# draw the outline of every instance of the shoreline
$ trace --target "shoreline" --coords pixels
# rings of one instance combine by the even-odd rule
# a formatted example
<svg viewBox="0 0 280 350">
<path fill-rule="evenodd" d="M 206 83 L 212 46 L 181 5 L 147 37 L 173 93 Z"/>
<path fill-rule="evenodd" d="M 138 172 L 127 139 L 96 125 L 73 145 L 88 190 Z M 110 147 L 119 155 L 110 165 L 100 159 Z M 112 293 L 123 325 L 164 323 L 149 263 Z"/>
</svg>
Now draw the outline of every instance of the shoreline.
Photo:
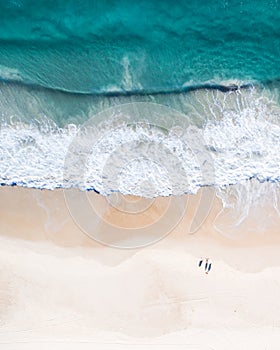
<svg viewBox="0 0 280 350">
<path fill-rule="evenodd" d="M 163 234 L 153 236 L 154 240 L 146 240 L 145 244 L 132 246 L 125 250 L 137 250 L 151 246 L 159 247 L 202 240 L 214 241 L 223 247 L 233 247 L 240 248 L 268 246 L 280 244 L 279 226 L 280 222 L 280 215 L 264 184 L 258 184 L 268 193 L 268 197 L 263 200 L 249 211 L 247 217 L 237 225 L 233 226 L 233 220 L 238 221 L 234 216 L 240 208 L 240 204 L 236 204 L 236 208 L 231 208 L 232 203 L 227 203 L 228 207 L 222 203 L 221 194 L 217 194 L 214 188 L 206 188 L 206 194 L 201 190 L 195 195 L 186 195 L 177 197 L 180 201 L 172 202 L 172 197 L 159 197 L 151 200 L 132 196 L 116 196 L 107 197 L 91 192 L 84 192 L 80 203 L 86 202 L 91 214 L 90 220 L 94 225 L 94 230 L 99 233 L 94 237 L 84 232 L 75 215 L 65 198 L 65 191 L 60 189 L 54 191 L 33 189 L 18 187 L 0 187 L 0 201 L 2 209 L 0 213 L 0 236 L 10 238 L 38 242 L 47 242 L 61 247 L 100 248 L 120 249 L 128 247 L 114 247 L 115 240 L 100 242 L 100 237 L 112 228 L 112 233 L 121 235 L 116 241 L 120 239 L 126 240 L 130 234 L 136 233 L 136 237 L 143 233 L 147 235 L 161 229 Z M 173 226 L 168 227 L 170 232 L 164 232 L 166 222 L 173 220 Z M 195 233 L 190 233 L 194 221 L 198 222 Z M 258 228 L 259 221 L 263 224 L 266 220 L 269 225 Z M 173 216 L 180 204 L 180 215 Z M 75 192 L 81 193 L 81 191 L 72 191 L 76 202 Z M 278 203 L 280 203 L 280 190 L 278 193 Z M 83 211 L 84 207 L 78 207 L 78 210 Z M 228 225 L 228 231 L 222 229 Z M 196 213 L 202 211 L 201 217 Z M 149 232 L 149 228 L 154 226 L 153 230 Z M 122 237 L 122 231 L 127 233 Z M 258 216 L 261 211 L 262 217 Z M 205 206 L 203 210 L 199 208 Z"/>
</svg>

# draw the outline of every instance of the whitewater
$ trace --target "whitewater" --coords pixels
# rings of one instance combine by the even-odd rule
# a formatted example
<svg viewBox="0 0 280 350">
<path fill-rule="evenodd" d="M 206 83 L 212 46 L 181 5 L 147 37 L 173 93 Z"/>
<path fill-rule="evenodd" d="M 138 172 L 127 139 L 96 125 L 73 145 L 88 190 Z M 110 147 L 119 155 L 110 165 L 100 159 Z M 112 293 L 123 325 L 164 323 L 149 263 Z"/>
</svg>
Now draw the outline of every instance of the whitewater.
<svg viewBox="0 0 280 350">
<path fill-rule="evenodd" d="M 122 96 L 90 95 L 78 95 L 29 87 L 24 85 L 2 84 L 0 100 L 1 107 L 0 152 L 1 185 L 15 185 L 43 189 L 68 188 L 78 188 L 82 190 L 93 190 L 104 195 L 114 192 L 150 197 L 176 195 L 187 193 L 196 193 L 199 188 L 205 186 L 214 186 L 219 188 L 253 178 L 259 181 L 280 182 L 279 155 L 280 135 L 280 108 L 278 100 L 277 90 L 257 86 L 239 87 L 228 82 L 221 86 L 229 87 L 225 91 L 215 88 L 197 88 L 192 91 L 177 93 Z"/>
</svg>

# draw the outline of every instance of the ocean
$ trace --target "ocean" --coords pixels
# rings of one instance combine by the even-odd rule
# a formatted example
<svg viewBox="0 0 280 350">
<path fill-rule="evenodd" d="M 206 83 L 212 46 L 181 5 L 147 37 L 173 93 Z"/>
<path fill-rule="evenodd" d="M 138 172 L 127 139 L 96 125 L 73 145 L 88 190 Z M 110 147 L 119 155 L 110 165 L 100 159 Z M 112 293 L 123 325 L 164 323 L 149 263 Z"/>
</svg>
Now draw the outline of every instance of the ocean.
<svg viewBox="0 0 280 350">
<path fill-rule="evenodd" d="M 75 188 L 95 191 L 106 196 L 116 192 L 147 197 L 178 195 L 197 192 L 201 187 L 212 186 L 222 191 L 234 184 L 243 184 L 252 178 L 261 183 L 268 182 L 278 185 L 280 181 L 280 96 L 280 4 L 278 0 L 262 1 L 214 0 L 202 1 L 85 1 L 60 0 L 52 1 L 11 0 L 0 2 L 0 107 L 1 113 L 0 136 L 0 185 L 31 187 L 40 189 Z"/>
</svg>

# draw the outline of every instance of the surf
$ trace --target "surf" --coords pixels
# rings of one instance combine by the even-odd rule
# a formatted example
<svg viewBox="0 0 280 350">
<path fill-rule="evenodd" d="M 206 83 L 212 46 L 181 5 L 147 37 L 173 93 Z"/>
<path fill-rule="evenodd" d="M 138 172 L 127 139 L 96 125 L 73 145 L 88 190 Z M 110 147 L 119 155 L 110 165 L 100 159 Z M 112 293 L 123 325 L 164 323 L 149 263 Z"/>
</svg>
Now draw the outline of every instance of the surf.
<svg viewBox="0 0 280 350">
<path fill-rule="evenodd" d="M 198 189 L 204 186 L 214 186 L 219 188 L 254 178 L 260 181 L 278 182 L 280 178 L 279 168 L 280 120 L 280 108 L 276 91 L 254 86 L 232 89 L 230 83 L 227 91 L 213 87 L 193 89 L 186 92 L 150 95 L 112 96 L 78 95 L 12 84 L 3 84 L 0 99 L 2 113 L 0 134 L 1 146 L 1 184 L 50 189 L 74 187 L 84 190 L 94 190 L 104 195 L 116 192 L 147 197 L 178 195 L 186 193 L 196 193 Z M 78 141 L 78 148 L 71 151 L 84 155 L 86 162 L 85 167 L 86 176 L 72 182 L 65 178 L 65 161 L 70 148 Z M 145 186 L 140 184 L 145 177 L 149 179 Z M 171 173 L 174 181 L 170 188 L 169 178 Z M 124 165 L 134 158 L 134 164 Z M 104 166 L 106 164 L 108 173 L 104 175 Z M 121 178 L 121 184 L 116 181 L 116 176 Z M 181 169 L 175 174 L 172 169 Z M 151 159 L 147 157 L 148 150 Z"/>
</svg>

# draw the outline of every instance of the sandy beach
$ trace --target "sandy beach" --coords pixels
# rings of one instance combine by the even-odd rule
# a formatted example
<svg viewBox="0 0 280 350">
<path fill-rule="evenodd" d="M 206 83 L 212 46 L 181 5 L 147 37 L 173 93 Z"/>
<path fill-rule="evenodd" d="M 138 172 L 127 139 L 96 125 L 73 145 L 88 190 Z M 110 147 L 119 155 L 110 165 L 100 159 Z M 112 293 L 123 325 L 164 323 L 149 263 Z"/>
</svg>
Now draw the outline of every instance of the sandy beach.
<svg viewBox="0 0 280 350">
<path fill-rule="evenodd" d="M 264 213 L 271 224 L 268 231 L 252 230 L 257 220 L 256 207 L 244 223 L 236 227 L 235 238 L 231 227 L 230 235 L 222 235 L 217 228 L 230 223 L 231 217 L 226 211 L 221 214 L 222 204 L 215 194 L 209 215 L 194 234 L 189 234 L 189 229 L 200 201 L 201 193 L 194 196 L 189 196 L 185 214 L 170 233 L 158 241 L 143 248 L 129 249 L 113 248 L 100 243 L 84 234 L 74 221 L 66 205 L 63 191 L 43 191 L 13 187 L 2 187 L 0 198 L 1 202 L 0 225 L 1 240 L 0 269 L 0 339 L 1 349 L 93 349 L 145 349 L 278 349 L 280 338 L 280 302 L 278 296 L 280 291 L 279 216 L 274 204 Z M 149 227 L 166 212 L 168 198 L 162 198 L 151 202 L 139 213 L 128 213 L 128 207 L 142 200 L 133 197 L 122 199 L 127 207 L 120 210 L 99 195 L 90 192 L 89 199 L 103 216 L 95 231 L 100 233 L 109 224 L 124 231 L 129 228 Z M 198 264 L 200 256 L 211 258 L 214 264 L 208 276 Z M 120 244 L 122 238 L 114 238 L 114 242 Z"/>
</svg>

